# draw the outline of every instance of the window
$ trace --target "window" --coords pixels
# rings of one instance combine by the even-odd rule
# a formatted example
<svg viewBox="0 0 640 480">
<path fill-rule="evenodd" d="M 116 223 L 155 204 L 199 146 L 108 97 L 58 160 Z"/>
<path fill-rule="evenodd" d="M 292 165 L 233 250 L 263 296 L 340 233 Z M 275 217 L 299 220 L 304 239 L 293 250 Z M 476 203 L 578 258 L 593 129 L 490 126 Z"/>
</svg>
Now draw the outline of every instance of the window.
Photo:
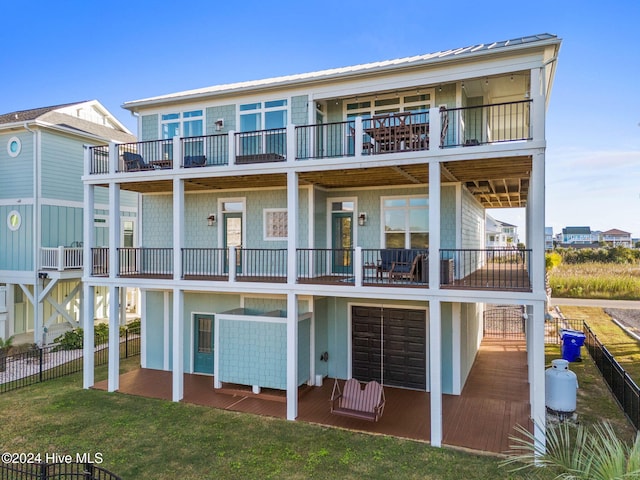
<svg viewBox="0 0 640 480">
<path fill-rule="evenodd" d="M 389 197 L 383 198 L 382 203 L 385 248 L 427 248 L 429 244 L 429 236 L 428 229 L 429 217 L 428 196 L 408 196 L 406 197 Z"/>
<path fill-rule="evenodd" d="M 16 231 L 20 228 L 21 224 L 21 216 L 19 212 L 15 210 L 11 210 L 13 211 L 10 211 L 7 217 L 7 224 L 8 228 L 12 231 Z"/>
<path fill-rule="evenodd" d="M 18 156 L 20 154 L 21 150 L 21 142 L 19 138 L 14 136 L 10 138 L 7 144 L 7 151 L 9 155 L 9 156 L 14 158 Z"/>
<path fill-rule="evenodd" d="M 240 131 L 245 132 L 283 128 L 285 128 L 287 123 L 287 99 L 268 101 L 263 103 L 259 102 L 240 105 Z"/>
<path fill-rule="evenodd" d="M 379 115 L 410 111 L 416 113 L 423 112 L 427 112 L 433 102 L 433 94 L 430 92 L 407 95 L 403 94 L 394 94 L 383 96 L 366 101 L 358 101 L 346 104 L 346 118 L 351 119 L 360 116 L 366 119 L 374 115 Z"/>
<path fill-rule="evenodd" d="M 270 154 L 286 155 L 286 132 L 282 131 L 287 125 L 287 107 L 288 103 L 286 99 L 244 104 L 239 106 L 240 114 L 240 132 L 257 132 L 240 136 L 239 153 L 243 155 Z"/>
<path fill-rule="evenodd" d="M 161 119 L 161 135 L 162 139 L 169 139 L 178 136 L 186 137 L 203 136 L 203 110 L 196 110 L 179 113 L 162 114 Z"/>
<path fill-rule="evenodd" d="M 282 240 L 287 238 L 288 232 L 288 217 L 286 209 L 264 209 L 264 240 Z"/>
</svg>

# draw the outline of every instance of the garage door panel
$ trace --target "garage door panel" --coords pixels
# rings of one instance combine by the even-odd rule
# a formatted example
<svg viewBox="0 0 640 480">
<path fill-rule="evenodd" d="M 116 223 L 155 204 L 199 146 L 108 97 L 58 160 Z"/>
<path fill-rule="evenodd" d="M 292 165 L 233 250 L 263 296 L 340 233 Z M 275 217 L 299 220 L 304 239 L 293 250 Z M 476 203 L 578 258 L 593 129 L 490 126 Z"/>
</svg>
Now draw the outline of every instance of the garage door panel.
<svg viewBox="0 0 640 480">
<path fill-rule="evenodd" d="M 381 380 L 387 385 L 421 389 L 426 389 L 426 312 L 419 310 L 383 309 L 376 307 L 352 307 L 352 376 L 362 381 Z M 383 317 L 383 327 L 381 327 L 381 317 Z M 384 344 L 382 353 L 379 348 Z M 384 373 L 380 368 L 384 364 Z"/>
</svg>

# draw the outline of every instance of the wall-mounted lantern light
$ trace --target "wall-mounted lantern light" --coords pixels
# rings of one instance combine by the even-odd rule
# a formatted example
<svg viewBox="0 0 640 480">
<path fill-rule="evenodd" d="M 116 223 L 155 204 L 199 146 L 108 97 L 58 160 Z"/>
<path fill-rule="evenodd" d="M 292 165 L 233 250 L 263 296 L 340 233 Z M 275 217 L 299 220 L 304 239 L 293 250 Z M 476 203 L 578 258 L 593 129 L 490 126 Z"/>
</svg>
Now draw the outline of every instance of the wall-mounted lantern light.
<svg viewBox="0 0 640 480">
<path fill-rule="evenodd" d="M 207 218 L 208 226 L 214 226 L 216 223 L 216 215 L 214 214 L 209 214 L 209 215 Z"/>
<path fill-rule="evenodd" d="M 360 212 L 358 216 L 358 223 L 360 226 L 364 226 L 366 224 L 367 218 L 367 214 L 363 212 Z"/>
</svg>

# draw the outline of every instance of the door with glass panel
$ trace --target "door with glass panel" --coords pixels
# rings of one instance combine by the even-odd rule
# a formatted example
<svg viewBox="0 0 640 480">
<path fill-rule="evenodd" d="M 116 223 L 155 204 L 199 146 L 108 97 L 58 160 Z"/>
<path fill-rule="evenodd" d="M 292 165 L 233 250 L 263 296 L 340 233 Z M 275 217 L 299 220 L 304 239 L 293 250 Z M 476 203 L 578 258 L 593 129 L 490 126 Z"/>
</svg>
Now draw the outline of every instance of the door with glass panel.
<svg viewBox="0 0 640 480">
<path fill-rule="evenodd" d="M 242 250 L 241 252 L 243 234 L 242 233 L 242 218 L 243 216 L 241 212 L 225 212 L 223 215 L 223 223 L 224 247 L 227 253 L 230 247 L 235 247 L 236 251 L 236 258 L 235 262 L 236 268 L 236 273 L 241 272 L 242 264 Z M 229 273 L 229 256 L 228 253 L 225 259 L 225 273 Z"/>
<path fill-rule="evenodd" d="M 214 360 L 214 315 L 195 314 L 194 317 L 194 372 L 198 373 L 213 374 Z"/>
<path fill-rule="evenodd" d="M 331 232 L 332 238 L 332 250 L 331 261 L 332 273 L 349 274 L 353 273 L 353 227 L 353 212 L 354 202 L 349 201 L 345 202 L 332 202 Z"/>
</svg>

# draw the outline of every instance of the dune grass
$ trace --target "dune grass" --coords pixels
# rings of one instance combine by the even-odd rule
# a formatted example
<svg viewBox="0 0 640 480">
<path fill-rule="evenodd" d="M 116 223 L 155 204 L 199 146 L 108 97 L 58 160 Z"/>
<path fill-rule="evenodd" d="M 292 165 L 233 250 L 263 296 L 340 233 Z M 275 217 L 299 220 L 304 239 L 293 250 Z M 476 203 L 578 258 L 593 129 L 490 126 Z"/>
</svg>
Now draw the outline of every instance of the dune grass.
<svg viewBox="0 0 640 480">
<path fill-rule="evenodd" d="M 569 264 L 562 263 L 549 271 L 549 282 L 554 296 L 568 298 L 586 298 L 632 300 L 640 300 L 640 264 L 591 263 Z"/>
</svg>

